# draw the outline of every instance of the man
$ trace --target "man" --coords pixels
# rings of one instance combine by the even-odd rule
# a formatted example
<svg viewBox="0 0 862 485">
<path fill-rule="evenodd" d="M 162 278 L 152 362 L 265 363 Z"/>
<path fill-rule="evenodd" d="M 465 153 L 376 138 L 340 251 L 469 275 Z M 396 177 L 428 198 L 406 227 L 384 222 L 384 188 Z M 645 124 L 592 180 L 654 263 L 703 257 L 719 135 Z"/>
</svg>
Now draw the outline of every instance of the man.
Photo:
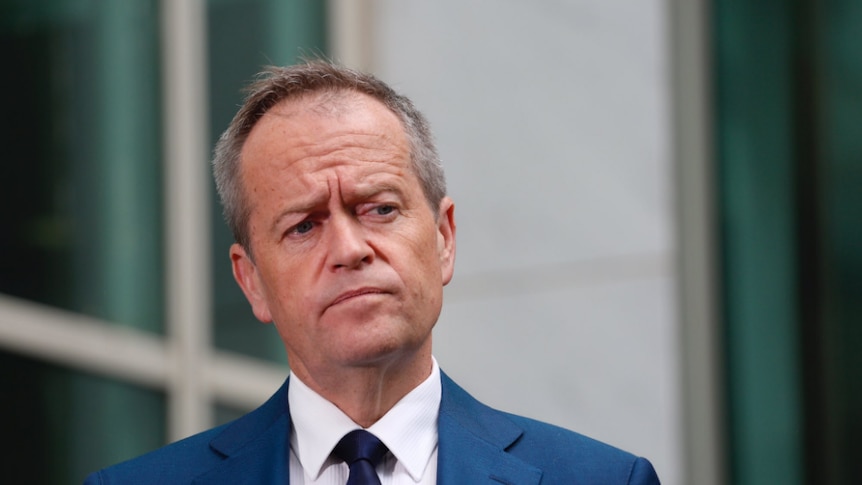
<svg viewBox="0 0 862 485">
<path fill-rule="evenodd" d="M 317 484 L 370 483 L 468 484 L 487 483 L 534 484 L 658 484 L 650 462 L 561 428 L 493 410 L 476 401 L 441 372 L 431 353 L 432 329 L 441 311 L 443 288 L 452 278 L 455 254 L 454 204 L 446 195 L 444 177 L 426 121 L 410 102 L 373 77 L 317 61 L 286 68 L 274 68 L 250 87 L 249 97 L 217 144 L 214 171 L 226 218 L 237 240 L 230 251 L 234 275 L 259 320 L 274 323 L 285 346 L 292 374 L 268 403 L 240 419 L 89 476 L 88 483 L 132 483 Z"/>
</svg>

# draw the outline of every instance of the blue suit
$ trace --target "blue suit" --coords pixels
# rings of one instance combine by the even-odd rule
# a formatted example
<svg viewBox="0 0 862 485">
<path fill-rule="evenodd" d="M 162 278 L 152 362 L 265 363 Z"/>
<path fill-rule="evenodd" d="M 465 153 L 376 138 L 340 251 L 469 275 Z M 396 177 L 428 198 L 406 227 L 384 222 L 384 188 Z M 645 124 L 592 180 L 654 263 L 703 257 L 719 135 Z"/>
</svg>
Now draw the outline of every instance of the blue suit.
<svg viewBox="0 0 862 485">
<path fill-rule="evenodd" d="M 441 485 L 499 483 L 516 485 L 539 484 L 633 484 L 643 485 L 660 483 L 649 461 L 565 429 L 492 409 L 478 402 L 443 373 L 441 406 L 439 415 L 438 470 L 437 483 Z M 235 421 L 177 442 L 132 460 L 113 466 L 89 476 L 85 485 L 146 484 L 223 484 L 227 485 L 254 484 L 284 484 L 288 482 L 290 420 L 287 396 L 288 380 L 270 399 L 259 408 Z"/>
</svg>

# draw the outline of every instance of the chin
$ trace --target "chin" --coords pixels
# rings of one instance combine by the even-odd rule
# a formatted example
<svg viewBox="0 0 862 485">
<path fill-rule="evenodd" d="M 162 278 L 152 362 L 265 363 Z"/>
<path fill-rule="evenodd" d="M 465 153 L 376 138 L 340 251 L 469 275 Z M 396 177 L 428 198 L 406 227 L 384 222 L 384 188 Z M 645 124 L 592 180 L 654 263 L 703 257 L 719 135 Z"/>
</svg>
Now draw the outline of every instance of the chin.
<svg viewBox="0 0 862 485">
<path fill-rule="evenodd" d="M 421 347 L 424 342 L 401 338 L 387 338 L 383 335 L 376 338 L 372 335 L 367 334 L 362 338 L 355 340 L 342 347 L 345 351 L 342 355 L 345 362 L 355 366 L 375 366 L 395 363 L 400 360 L 414 356 Z"/>
</svg>

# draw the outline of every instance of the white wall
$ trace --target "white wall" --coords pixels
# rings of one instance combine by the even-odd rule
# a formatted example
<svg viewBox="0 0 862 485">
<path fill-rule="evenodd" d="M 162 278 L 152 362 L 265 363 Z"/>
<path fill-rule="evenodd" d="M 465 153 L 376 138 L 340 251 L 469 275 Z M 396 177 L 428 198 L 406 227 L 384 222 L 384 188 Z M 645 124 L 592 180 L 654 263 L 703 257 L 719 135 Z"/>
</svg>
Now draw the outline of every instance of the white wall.
<svg viewBox="0 0 862 485">
<path fill-rule="evenodd" d="M 682 481 L 675 287 L 673 208 L 666 5 L 660 0 L 441 0 L 433 1 L 375 0 L 370 15 L 370 63 L 376 74 L 412 98 L 430 119 L 438 139 L 456 209 L 458 251 L 455 279 L 447 290 L 443 314 L 435 332 L 435 353 L 443 369 L 480 399 L 493 406 L 571 428 L 651 459 L 665 484 L 674 485 Z"/>
</svg>

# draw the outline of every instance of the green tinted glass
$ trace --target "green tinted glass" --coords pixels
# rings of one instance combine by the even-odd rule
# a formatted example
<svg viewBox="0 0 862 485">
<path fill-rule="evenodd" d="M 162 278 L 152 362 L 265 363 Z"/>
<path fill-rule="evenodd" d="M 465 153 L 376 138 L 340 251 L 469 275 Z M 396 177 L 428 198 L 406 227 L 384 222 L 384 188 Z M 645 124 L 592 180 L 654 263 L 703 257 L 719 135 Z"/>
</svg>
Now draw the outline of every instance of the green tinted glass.
<svg viewBox="0 0 862 485">
<path fill-rule="evenodd" d="M 4 149 L 4 174 L 0 179 L 0 218 L 3 234 L 0 241 L 0 292 L 95 316 L 109 321 L 155 331 L 162 329 L 161 240 L 158 25 L 157 1 L 7 1 L 0 2 L 0 39 L 7 72 L 0 80 L 3 113 L 0 142 Z"/>
<path fill-rule="evenodd" d="M 65 484 L 82 482 L 87 473 L 156 448 L 166 440 L 165 399 L 161 393 L 88 374 L 73 371 L 15 355 L 0 352 L 0 385 L 4 398 L 0 402 L 0 434 L 3 438 L 0 459 L 4 483 L 37 484 Z"/>
</svg>

